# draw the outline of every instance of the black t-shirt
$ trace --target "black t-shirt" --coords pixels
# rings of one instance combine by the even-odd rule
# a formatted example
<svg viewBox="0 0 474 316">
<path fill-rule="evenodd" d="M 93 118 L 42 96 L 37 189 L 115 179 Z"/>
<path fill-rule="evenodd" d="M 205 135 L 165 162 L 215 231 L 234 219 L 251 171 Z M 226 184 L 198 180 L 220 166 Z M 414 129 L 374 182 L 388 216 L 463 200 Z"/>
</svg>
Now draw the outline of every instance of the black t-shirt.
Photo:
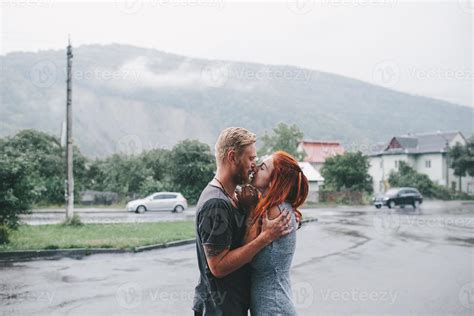
<svg viewBox="0 0 474 316">
<path fill-rule="evenodd" d="M 232 250 L 241 246 L 245 232 L 246 214 L 238 208 L 233 207 L 229 199 L 219 187 L 208 184 L 202 193 L 196 207 L 196 244 L 198 263 L 200 274 L 199 282 L 195 289 L 193 309 L 205 315 L 247 315 L 250 302 L 250 266 L 246 265 L 222 278 L 217 278 L 213 276 L 208 266 L 203 246 L 207 244 L 223 248 L 228 247 Z"/>
</svg>

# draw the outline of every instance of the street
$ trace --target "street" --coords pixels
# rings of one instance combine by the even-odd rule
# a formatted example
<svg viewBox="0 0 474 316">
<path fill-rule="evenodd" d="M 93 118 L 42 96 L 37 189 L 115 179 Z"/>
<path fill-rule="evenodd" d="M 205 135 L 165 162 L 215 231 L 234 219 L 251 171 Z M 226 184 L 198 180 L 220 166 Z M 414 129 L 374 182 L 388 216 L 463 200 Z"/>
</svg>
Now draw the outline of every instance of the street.
<svg viewBox="0 0 474 316">
<path fill-rule="evenodd" d="M 370 206 L 309 209 L 303 211 L 304 216 L 318 217 L 319 221 L 305 224 L 297 233 L 297 248 L 292 267 L 292 282 L 294 301 L 300 315 L 335 314 L 440 314 L 473 315 L 474 308 L 474 204 L 465 202 L 425 202 L 419 211 L 409 207 L 392 210 L 385 208 L 378 210 Z M 0 268 L 0 315 L 104 315 L 152 314 L 165 315 L 190 315 L 194 288 L 199 277 L 194 244 L 173 248 L 156 250 L 135 254 L 94 255 L 81 260 L 65 259 L 54 261 L 38 261 L 8 264 Z M 163 216 L 185 215 L 169 213 Z M 138 217 L 142 214 L 129 214 Z"/>
<path fill-rule="evenodd" d="M 79 208 L 75 209 L 75 213 L 79 215 L 83 223 L 133 223 L 152 222 L 169 221 L 190 220 L 194 220 L 195 212 L 194 207 L 191 207 L 180 213 L 173 213 L 170 211 L 148 211 L 142 214 L 140 214 L 133 212 L 128 212 L 123 209 L 111 209 L 89 208 L 85 209 Z M 56 224 L 60 223 L 65 220 L 65 209 L 47 209 L 45 210 L 37 210 L 30 214 L 20 216 L 22 222 L 31 225 Z"/>
</svg>

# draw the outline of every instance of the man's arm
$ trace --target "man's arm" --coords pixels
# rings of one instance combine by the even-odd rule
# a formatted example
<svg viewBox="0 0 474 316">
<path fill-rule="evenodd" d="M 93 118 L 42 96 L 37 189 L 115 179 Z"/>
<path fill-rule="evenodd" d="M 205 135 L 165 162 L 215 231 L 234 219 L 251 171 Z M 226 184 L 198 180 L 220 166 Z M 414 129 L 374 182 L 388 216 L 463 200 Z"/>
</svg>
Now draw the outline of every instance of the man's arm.
<svg viewBox="0 0 474 316">
<path fill-rule="evenodd" d="M 263 222 L 262 233 L 257 236 L 254 240 L 241 247 L 232 250 L 208 244 L 204 246 L 207 262 L 212 274 L 217 278 L 221 278 L 233 272 L 252 260 L 257 253 L 273 241 L 291 232 L 293 228 L 287 228 L 291 220 L 291 214 L 287 211 L 281 213 L 278 217 L 272 220 L 265 216 Z"/>
</svg>

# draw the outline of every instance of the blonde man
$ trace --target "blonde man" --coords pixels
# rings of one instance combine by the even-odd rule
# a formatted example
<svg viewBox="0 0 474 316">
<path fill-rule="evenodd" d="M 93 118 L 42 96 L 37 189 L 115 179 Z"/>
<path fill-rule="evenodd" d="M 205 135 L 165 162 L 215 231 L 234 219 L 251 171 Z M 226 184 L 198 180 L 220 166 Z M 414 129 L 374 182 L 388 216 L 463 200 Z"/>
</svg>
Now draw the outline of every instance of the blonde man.
<svg viewBox="0 0 474 316">
<path fill-rule="evenodd" d="M 247 315 L 250 303 L 250 268 L 248 264 L 258 252 L 275 240 L 290 233 L 292 229 L 288 227 L 292 216 L 286 211 L 273 220 L 264 217 L 262 232 L 252 241 L 244 245 L 242 241 L 246 230 L 246 211 L 239 207 L 235 190 L 237 185 L 247 183 L 251 172 L 255 169 L 256 151 L 256 136 L 246 129 L 238 127 L 230 127 L 221 132 L 215 146 L 217 171 L 215 176 L 202 192 L 196 207 L 196 230 L 197 238 L 196 245 L 200 278 L 195 290 L 193 309 L 196 315 Z"/>
</svg>

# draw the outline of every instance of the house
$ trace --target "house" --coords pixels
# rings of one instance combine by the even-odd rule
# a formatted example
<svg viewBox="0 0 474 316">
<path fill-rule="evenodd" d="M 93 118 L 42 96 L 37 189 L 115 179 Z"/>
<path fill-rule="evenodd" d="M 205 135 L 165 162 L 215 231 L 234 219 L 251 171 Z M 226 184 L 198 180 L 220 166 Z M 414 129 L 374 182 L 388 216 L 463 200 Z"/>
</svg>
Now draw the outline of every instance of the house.
<svg viewBox="0 0 474 316">
<path fill-rule="evenodd" d="M 316 169 L 308 162 L 300 162 L 298 163 L 304 174 L 308 180 L 309 184 L 309 191 L 307 199 L 307 201 L 312 202 L 318 202 L 319 200 L 319 189 L 320 185 L 324 182 L 324 179 Z"/>
<path fill-rule="evenodd" d="M 456 131 L 450 132 L 438 132 L 433 133 L 411 134 L 392 137 L 388 143 L 383 146 L 377 145 L 369 155 L 370 164 L 369 173 L 373 179 L 373 183 L 374 193 L 378 194 L 386 191 L 389 187 L 388 178 L 391 171 L 396 171 L 398 168 L 399 161 L 404 161 L 418 172 L 425 174 L 434 182 L 440 185 L 451 188 L 455 190 L 459 190 L 459 177 L 455 176 L 452 168 L 449 168 L 449 163 L 447 155 L 447 150 L 458 142 L 462 145 L 466 145 L 466 140 L 461 132 Z M 461 191 L 471 194 L 474 194 L 474 178 L 469 176 L 461 177 Z"/>
<path fill-rule="evenodd" d="M 319 172 L 324 164 L 325 160 L 330 157 L 334 156 L 338 154 L 344 154 L 345 150 L 338 141 L 311 140 L 304 140 L 299 143 L 297 150 L 305 153 L 304 161 L 309 163 Z"/>
</svg>

